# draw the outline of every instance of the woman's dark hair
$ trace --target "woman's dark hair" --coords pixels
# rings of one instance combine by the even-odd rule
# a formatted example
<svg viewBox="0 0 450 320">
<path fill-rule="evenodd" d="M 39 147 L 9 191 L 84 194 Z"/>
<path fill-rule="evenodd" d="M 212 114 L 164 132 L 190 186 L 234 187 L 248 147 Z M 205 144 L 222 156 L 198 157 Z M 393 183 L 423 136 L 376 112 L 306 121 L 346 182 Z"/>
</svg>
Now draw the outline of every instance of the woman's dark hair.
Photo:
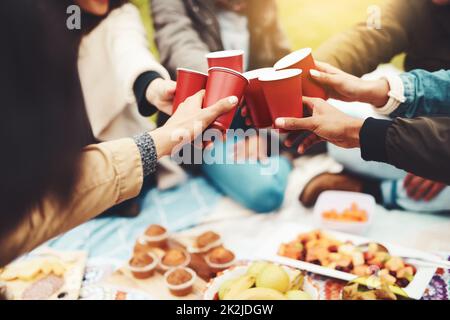
<svg viewBox="0 0 450 320">
<path fill-rule="evenodd" d="M 0 157 L 0 235 L 19 223 L 30 210 L 42 204 L 42 199 L 47 196 L 55 197 L 63 203 L 71 193 L 77 176 L 80 151 L 86 145 L 93 142 L 92 134 L 86 114 L 77 69 L 77 60 L 80 31 L 68 30 L 66 26 L 66 9 L 73 2 L 66 0 L 1 0 L 0 5 L 0 33 L 3 44 L 0 54 L 0 101 L 1 105 L 0 128 L 1 145 L 2 151 Z"/>
</svg>

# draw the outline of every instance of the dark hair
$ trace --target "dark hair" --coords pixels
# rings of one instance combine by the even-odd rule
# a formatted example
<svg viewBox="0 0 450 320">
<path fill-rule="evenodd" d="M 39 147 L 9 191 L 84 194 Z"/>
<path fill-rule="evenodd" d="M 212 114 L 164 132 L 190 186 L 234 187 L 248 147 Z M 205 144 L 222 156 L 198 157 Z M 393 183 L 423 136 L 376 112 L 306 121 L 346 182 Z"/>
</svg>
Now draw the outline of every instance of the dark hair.
<svg viewBox="0 0 450 320">
<path fill-rule="evenodd" d="M 47 196 L 53 196 L 62 203 L 68 199 L 77 176 L 79 155 L 83 146 L 93 142 L 92 136 L 84 105 L 77 69 L 77 60 L 80 32 L 68 30 L 66 26 L 66 8 L 73 2 L 66 0 L 1 0 L 0 5 L 0 37 L 4 44 L 0 54 L 0 92 L 1 100 L 0 135 L 2 143 L 0 161 L 0 235 L 19 223 L 30 210 L 42 204 L 42 199 Z"/>
</svg>

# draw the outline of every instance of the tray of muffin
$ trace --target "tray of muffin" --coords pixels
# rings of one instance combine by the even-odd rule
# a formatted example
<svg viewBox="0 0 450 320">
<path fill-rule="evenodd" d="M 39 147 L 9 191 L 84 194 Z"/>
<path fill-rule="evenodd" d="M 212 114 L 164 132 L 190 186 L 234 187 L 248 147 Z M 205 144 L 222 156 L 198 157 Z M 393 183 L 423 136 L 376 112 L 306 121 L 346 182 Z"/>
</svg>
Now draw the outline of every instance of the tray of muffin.
<svg viewBox="0 0 450 320">
<path fill-rule="evenodd" d="M 232 251 L 226 248 L 220 235 L 212 230 L 193 235 L 183 235 L 175 233 L 170 233 L 161 225 L 152 224 L 136 240 L 133 251 L 128 263 L 114 273 L 112 277 L 108 280 L 109 284 L 125 286 L 140 290 L 157 299 L 201 299 L 207 283 L 220 272 L 233 266 L 236 260 L 235 255 Z"/>
</svg>

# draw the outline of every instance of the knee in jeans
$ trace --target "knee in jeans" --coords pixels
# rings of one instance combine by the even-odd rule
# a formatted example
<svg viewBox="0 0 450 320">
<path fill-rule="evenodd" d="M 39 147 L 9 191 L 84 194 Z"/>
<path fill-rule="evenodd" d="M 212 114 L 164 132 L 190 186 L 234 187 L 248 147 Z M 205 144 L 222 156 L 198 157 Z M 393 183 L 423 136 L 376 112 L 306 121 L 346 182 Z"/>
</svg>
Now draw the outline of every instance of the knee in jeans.
<svg viewBox="0 0 450 320">
<path fill-rule="evenodd" d="M 258 213 L 266 213 L 270 212 L 275 211 L 280 208 L 283 202 L 284 198 L 284 188 L 279 187 L 275 185 L 263 185 L 261 186 L 257 186 L 248 189 L 248 193 L 245 198 L 244 202 L 246 207 Z"/>
</svg>

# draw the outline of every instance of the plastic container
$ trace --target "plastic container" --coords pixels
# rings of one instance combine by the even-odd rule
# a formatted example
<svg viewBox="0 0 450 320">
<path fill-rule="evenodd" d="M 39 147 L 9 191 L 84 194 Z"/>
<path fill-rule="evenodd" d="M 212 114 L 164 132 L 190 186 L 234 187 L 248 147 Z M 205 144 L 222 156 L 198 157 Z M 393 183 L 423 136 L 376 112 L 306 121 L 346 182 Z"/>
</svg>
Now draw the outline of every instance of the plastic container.
<svg viewBox="0 0 450 320">
<path fill-rule="evenodd" d="M 146 253 L 153 259 L 152 263 L 151 263 L 146 266 L 142 267 L 138 267 L 132 266 L 129 263 L 128 267 L 131 272 L 136 279 L 146 279 L 152 277 L 158 265 L 159 261 L 158 257 L 155 254 L 151 253 Z"/>
<path fill-rule="evenodd" d="M 186 267 L 190 264 L 191 260 L 191 256 L 187 251 L 183 250 L 184 254 L 186 258 L 185 259 L 182 264 L 172 266 L 168 265 L 166 265 L 163 263 L 163 259 L 164 257 L 161 258 L 159 265 L 160 268 L 165 271 L 176 268 L 179 268 Z"/>
<path fill-rule="evenodd" d="M 215 263 L 210 260 L 209 255 L 206 255 L 204 259 L 207 264 L 211 269 L 212 272 L 217 273 L 227 269 L 231 267 L 236 264 L 236 260 L 235 256 L 232 260 L 225 263 Z"/>
<path fill-rule="evenodd" d="M 370 195 L 361 193 L 341 191 L 324 191 L 319 197 L 314 208 L 314 222 L 317 227 L 361 235 L 366 233 L 369 228 L 372 224 L 374 219 L 376 204 L 374 197 Z M 366 210 L 368 218 L 366 222 L 348 221 L 349 222 L 341 221 L 334 221 L 323 218 L 322 214 L 326 211 L 335 210 L 342 213 L 346 209 L 350 208 L 354 202 L 360 210 Z"/>
<path fill-rule="evenodd" d="M 193 286 L 197 278 L 197 274 L 192 269 L 183 267 L 179 267 L 171 269 L 164 274 L 165 283 L 172 295 L 180 297 L 185 296 L 191 293 L 193 289 Z M 176 271 L 177 270 L 184 270 L 190 273 L 192 277 L 191 278 L 190 280 L 184 283 L 177 285 L 170 284 L 167 280 L 170 274 Z"/>
</svg>

